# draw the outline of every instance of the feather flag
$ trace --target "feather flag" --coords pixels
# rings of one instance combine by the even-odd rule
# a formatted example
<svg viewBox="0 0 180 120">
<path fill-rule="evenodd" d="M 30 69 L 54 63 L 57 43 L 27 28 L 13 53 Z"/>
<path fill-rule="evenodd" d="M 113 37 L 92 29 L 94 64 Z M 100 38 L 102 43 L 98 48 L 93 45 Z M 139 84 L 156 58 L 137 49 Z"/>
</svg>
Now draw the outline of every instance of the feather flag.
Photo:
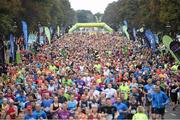
<svg viewBox="0 0 180 120">
<path fill-rule="evenodd" d="M 51 35 L 50 31 L 48 27 L 44 27 L 45 31 L 45 35 L 46 35 L 50 45 L 51 42 Z"/>
<path fill-rule="evenodd" d="M 25 43 L 25 48 L 27 51 L 28 47 L 28 30 L 27 23 L 24 21 L 22 21 L 22 25 L 24 37 Z"/>
<path fill-rule="evenodd" d="M 178 58 L 174 53 L 172 50 L 172 46 L 169 46 L 173 43 L 173 39 L 169 36 L 168 35 L 164 35 L 163 38 L 163 43 L 171 54 L 174 58 L 175 58 L 176 62 L 180 63 L 179 59 Z M 178 48 L 177 46 L 176 48 Z M 176 45 L 177 45 L 177 44 L 176 43 Z"/>
<path fill-rule="evenodd" d="M 60 34 L 60 28 L 61 27 L 57 26 L 57 35 L 59 38 Z"/>
<path fill-rule="evenodd" d="M 133 28 L 133 36 L 136 41 L 137 39 L 137 32 L 135 28 Z"/>
<path fill-rule="evenodd" d="M 12 59 L 14 61 L 15 60 L 14 51 L 15 53 L 14 48 L 14 36 L 11 32 L 10 37 L 10 48 L 9 55 Z"/>
<path fill-rule="evenodd" d="M 178 41 L 174 41 L 170 43 L 170 49 L 174 54 L 179 61 L 180 59 L 180 42 Z"/>
<path fill-rule="evenodd" d="M 28 41 L 29 44 L 31 44 L 37 40 L 37 34 L 31 34 L 33 33 L 29 34 Z"/>
<path fill-rule="evenodd" d="M 146 36 L 151 46 L 151 48 L 153 51 L 154 53 L 156 50 L 156 43 L 154 34 L 150 31 L 152 30 L 146 30 L 145 32 L 145 36 Z"/>
<path fill-rule="evenodd" d="M 123 23 L 125 25 L 128 27 L 128 23 L 127 20 L 124 20 Z"/>
<path fill-rule="evenodd" d="M 122 29 L 128 39 L 130 40 L 130 38 L 129 34 L 127 30 L 128 30 L 128 27 L 125 25 L 123 25 Z"/>
<path fill-rule="evenodd" d="M 52 36 L 54 32 L 52 25 L 49 29 L 50 31 L 50 35 Z"/>
<path fill-rule="evenodd" d="M 128 24 L 127 20 L 124 20 L 123 22 L 124 26 L 123 24 L 122 29 L 127 38 L 130 40 L 130 37 L 128 31 Z"/>
<path fill-rule="evenodd" d="M 43 37 L 44 33 L 44 27 L 40 27 L 39 30 L 39 42 L 41 45 L 45 43 L 44 40 L 44 35 Z"/>
<path fill-rule="evenodd" d="M 157 45 L 158 43 L 159 45 L 159 38 L 157 34 L 154 34 L 155 40 Z"/>
</svg>

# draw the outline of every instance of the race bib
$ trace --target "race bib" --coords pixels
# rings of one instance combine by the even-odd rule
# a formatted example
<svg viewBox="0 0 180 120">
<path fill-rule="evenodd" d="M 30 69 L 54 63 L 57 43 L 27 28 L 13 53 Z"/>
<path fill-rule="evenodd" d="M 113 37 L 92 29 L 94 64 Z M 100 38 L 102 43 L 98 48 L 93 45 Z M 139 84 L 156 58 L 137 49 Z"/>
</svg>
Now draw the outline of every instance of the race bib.
<svg viewBox="0 0 180 120">
<path fill-rule="evenodd" d="M 174 89 L 172 89 L 171 92 L 174 93 L 177 91 Z"/>
<path fill-rule="evenodd" d="M 131 113 L 134 114 L 136 113 L 136 110 L 132 109 L 134 110 L 131 110 Z"/>
</svg>

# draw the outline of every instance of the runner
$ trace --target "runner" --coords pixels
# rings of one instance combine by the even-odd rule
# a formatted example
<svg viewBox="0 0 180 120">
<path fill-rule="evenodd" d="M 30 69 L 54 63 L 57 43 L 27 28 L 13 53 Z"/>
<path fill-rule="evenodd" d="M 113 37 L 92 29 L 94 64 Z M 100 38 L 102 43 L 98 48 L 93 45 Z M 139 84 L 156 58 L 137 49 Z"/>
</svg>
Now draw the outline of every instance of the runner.
<svg viewBox="0 0 180 120">
<path fill-rule="evenodd" d="M 146 106 L 149 119 L 152 117 L 162 118 L 164 111 L 166 102 L 170 100 L 167 96 L 169 91 L 173 106 L 174 109 L 177 99 L 176 95 L 179 90 L 178 72 L 171 70 L 174 64 L 170 62 L 170 58 L 152 54 L 150 49 L 142 46 L 140 43 L 127 40 L 127 39 L 116 34 L 104 34 L 100 33 L 94 34 L 82 33 L 84 34 L 75 33 L 71 34 L 67 34 L 60 40 L 56 39 L 50 44 L 36 46 L 36 52 L 25 52 L 23 63 L 8 66 L 8 75 L 0 77 L 0 96 L 1 118 L 4 119 L 6 109 L 11 104 L 8 104 L 12 98 L 14 101 L 14 105 L 18 108 L 20 115 L 25 111 L 24 119 L 35 118 L 45 118 L 43 119 L 51 118 L 56 119 L 60 118 L 79 119 L 113 119 L 111 118 L 131 119 L 138 112 L 137 107 L 140 106 Z M 159 86 L 162 91 L 156 90 L 154 91 L 155 86 Z M 156 96 L 164 96 L 164 101 Z M 151 116 L 151 110 L 153 114 Z"/>
<path fill-rule="evenodd" d="M 175 110 L 176 107 L 178 102 L 178 96 L 179 86 L 177 81 L 173 80 L 172 81 L 172 82 L 169 87 L 170 87 L 170 96 L 172 103 L 172 110 Z"/>
<path fill-rule="evenodd" d="M 155 86 L 154 90 L 154 94 L 153 92 L 151 96 L 152 106 L 152 119 L 160 119 L 164 117 L 165 110 L 165 106 L 169 103 L 169 99 L 166 94 L 162 91 L 161 91 L 159 86 Z"/>
</svg>

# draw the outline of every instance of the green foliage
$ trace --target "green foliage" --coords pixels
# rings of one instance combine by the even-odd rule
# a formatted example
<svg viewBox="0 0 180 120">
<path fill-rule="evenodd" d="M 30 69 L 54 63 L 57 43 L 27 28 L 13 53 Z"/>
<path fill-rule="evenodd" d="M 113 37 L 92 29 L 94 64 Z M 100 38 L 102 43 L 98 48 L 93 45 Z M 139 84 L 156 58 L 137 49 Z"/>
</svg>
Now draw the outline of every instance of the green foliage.
<svg viewBox="0 0 180 120">
<path fill-rule="evenodd" d="M 0 36 L 4 35 L 2 34 L 6 35 L 10 32 L 8 31 L 12 31 L 13 26 L 11 25 L 12 21 L 11 17 L 10 19 L 8 15 L 6 15 L 0 14 L 0 29 L 1 27 L 0 32 Z"/>
<path fill-rule="evenodd" d="M 101 22 L 102 20 L 102 16 L 104 15 L 100 13 L 96 13 L 95 15 L 94 13 L 94 16 L 96 20 L 96 22 Z"/>
<path fill-rule="evenodd" d="M 103 21 L 108 23 L 109 25 L 113 25 L 118 26 L 124 19 L 128 20 L 129 26 L 132 27 L 141 27 L 143 23 L 144 25 L 145 23 L 146 27 L 150 28 L 156 32 L 165 30 L 166 28 L 164 27 L 168 24 L 166 23 L 170 23 L 171 27 L 171 31 L 175 33 L 176 32 L 178 31 L 178 28 L 180 28 L 180 22 L 179 20 L 180 16 L 180 12 L 179 8 L 180 4 L 180 0 L 118 0 L 118 1 L 110 3 L 107 7 L 104 14 L 103 19 Z"/>
<path fill-rule="evenodd" d="M 13 32 L 13 26 L 15 21 L 17 22 L 18 30 L 19 35 L 22 34 L 21 24 L 21 20 L 23 20 L 27 21 L 29 28 L 30 31 L 34 31 L 37 30 L 39 21 L 41 24 L 42 25 L 46 25 L 47 27 L 48 23 L 49 23 L 54 26 L 59 25 L 70 25 L 75 23 L 75 11 L 72 9 L 68 0 L 0 0 L 0 35 L 4 35 L 3 34 L 7 35 L 11 32 Z"/>
<path fill-rule="evenodd" d="M 87 10 L 78 10 L 77 12 L 76 10 L 77 22 L 82 23 L 94 22 L 95 20 L 94 16 L 91 11 Z"/>
</svg>

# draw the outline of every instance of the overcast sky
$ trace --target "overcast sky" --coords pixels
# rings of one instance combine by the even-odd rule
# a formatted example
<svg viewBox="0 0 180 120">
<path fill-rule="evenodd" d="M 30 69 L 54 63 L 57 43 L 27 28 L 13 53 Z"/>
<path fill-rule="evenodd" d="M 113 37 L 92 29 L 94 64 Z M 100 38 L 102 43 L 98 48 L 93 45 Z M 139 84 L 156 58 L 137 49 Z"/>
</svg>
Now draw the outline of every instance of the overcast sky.
<svg viewBox="0 0 180 120">
<path fill-rule="evenodd" d="M 114 1 L 118 1 L 116 0 L 69 0 L 71 4 L 71 7 L 75 10 L 82 10 L 82 9 L 86 10 L 90 10 L 93 14 L 98 12 L 103 13 L 108 4 Z"/>
</svg>

